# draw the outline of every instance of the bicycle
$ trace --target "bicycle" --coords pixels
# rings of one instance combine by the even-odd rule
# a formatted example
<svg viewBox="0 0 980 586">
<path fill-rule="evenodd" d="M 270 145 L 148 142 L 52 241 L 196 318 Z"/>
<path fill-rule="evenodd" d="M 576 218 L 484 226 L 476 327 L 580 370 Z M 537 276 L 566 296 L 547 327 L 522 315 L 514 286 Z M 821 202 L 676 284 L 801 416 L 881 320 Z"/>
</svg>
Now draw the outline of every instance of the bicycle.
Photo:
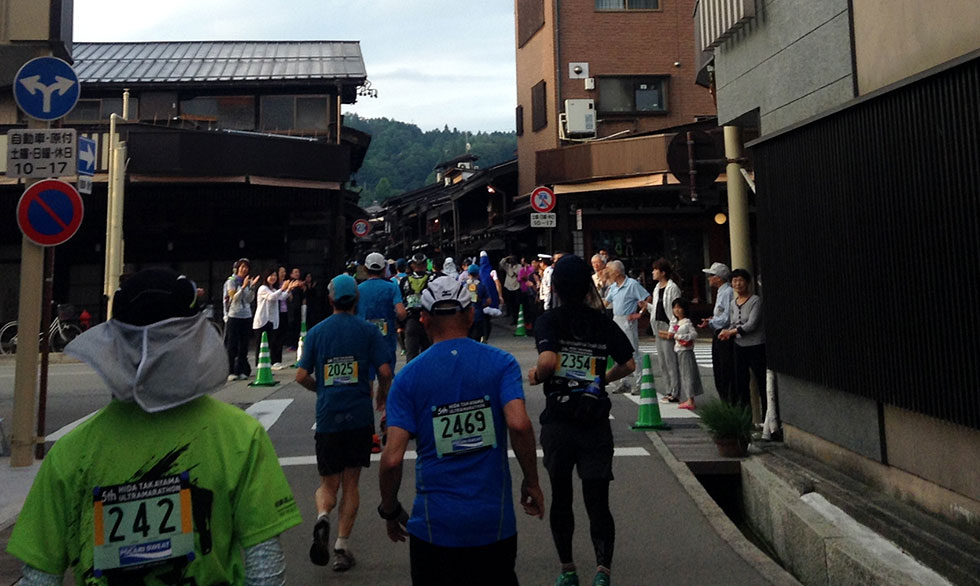
<svg viewBox="0 0 980 586">
<path fill-rule="evenodd" d="M 58 352 L 63 351 L 66 345 L 81 333 L 81 329 L 78 325 L 64 321 L 71 318 L 67 316 L 72 313 L 71 305 L 58 305 L 58 313 L 51 322 L 48 331 L 49 341 L 51 350 Z M 0 354 L 15 354 L 17 347 L 18 324 L 16 320 L 6 323 L 0 330 Z"/>
</svg>

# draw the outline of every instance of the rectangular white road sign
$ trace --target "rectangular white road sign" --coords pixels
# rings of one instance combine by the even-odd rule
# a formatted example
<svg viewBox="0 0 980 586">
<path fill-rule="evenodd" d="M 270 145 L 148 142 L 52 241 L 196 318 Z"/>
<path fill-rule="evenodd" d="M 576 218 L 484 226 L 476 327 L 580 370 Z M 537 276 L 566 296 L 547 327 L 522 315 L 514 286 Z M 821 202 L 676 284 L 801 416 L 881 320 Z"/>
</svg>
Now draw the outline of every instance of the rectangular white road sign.
<svg viewBox="0 0 980 586">
<path fill-rule="evenodd" d="M 530 213 L 530 228 L 552 228 L 556 227 L 556 213 Z"/>
<path fill-rule="evenodd" d="M 54 178 L 75 175 L 77 167 L 76 129 L 12 129 L 7 132 L 7 177 L 42 178 Z"/>
</svg>

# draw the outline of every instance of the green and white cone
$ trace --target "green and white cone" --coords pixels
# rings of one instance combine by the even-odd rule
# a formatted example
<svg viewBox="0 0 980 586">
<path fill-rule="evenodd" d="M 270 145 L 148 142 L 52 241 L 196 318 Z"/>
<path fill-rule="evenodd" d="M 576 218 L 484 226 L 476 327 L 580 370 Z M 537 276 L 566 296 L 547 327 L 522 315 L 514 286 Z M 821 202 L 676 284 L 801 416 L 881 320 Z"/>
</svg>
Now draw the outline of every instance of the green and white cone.
<svg viewBox="0 0 980 586">
<path fill-rule="evenodd" d="M 256 379 L 247 386 L 274 386 L 280 383 L 273 378 L 271 367 L 270 353 L 267 332 L 263 332 L 260 344 L 258 361 Z"/>
<path fill-rule="evenodd" d="M 644 352 L 642 375 L 640 385 L 641 396 L 639 402 L 638 419 L 632 430 L 666 430 L 671 428 L 664 423 L 661 417 L 658 400 L 654 383 L 654 378 L 650 355 Z"/>
<path fill-rule="evenodd" d="M 524 317 L 523 306 L 520 306 L 517 320 L 517 324 L 516 328 L 514 332 L 514 336 L 521 337 L 527 336 Z"/>
</svg>

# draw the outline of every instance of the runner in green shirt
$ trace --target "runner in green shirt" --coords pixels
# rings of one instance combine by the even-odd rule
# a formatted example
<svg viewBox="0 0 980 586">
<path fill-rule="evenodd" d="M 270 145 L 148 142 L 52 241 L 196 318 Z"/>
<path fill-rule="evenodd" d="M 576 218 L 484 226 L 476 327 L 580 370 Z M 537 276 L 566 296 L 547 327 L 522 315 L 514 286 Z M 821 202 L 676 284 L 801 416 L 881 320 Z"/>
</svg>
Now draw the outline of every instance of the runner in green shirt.
<svg viewBox="0 0 980 586">
<path fill-rule="evenodd" d="M 114 318 L 77 338 L 65 351 L 88 363 L 101 375 L 114 396 L 111 403 L 54 445 L 40 470 L 8 544 L 8 552 L 25 563 L 23 584 L 61 584 L 63 572 L 72 567 L 77 585 L 127 585 L 284 584 L 285 561 L 277 535 L 302 521 L 268 435 L 257 421 L 239 409 L 205 396 L 223 383 L 228 362 L 218 334 L 192 306 L 196 293 L 194 283 L 166 269 L 149 269 L 132 276 L 114 296 Z"/>
</svg>

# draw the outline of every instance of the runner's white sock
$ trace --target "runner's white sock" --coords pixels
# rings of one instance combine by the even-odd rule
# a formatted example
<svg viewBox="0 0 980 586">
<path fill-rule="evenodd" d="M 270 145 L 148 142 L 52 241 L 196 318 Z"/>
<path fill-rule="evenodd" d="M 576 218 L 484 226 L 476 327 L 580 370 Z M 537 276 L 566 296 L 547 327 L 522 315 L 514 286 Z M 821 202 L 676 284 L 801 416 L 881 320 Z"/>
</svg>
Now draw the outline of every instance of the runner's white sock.
<svg viewBox="0 0 980 586">
<path fill-rule="evenodd" d="M 319 521 L 320 520 L 328 517 L 328 513 L 326 512 L 321 512 L 318 514 L 317 521 Z"/>
<path fill-rule="evenodd" d="M 335 543 L 334 550 L 347 550 L 347 539 L 349 538 L 343 537 L 338 537 Z"/>
</svg>

